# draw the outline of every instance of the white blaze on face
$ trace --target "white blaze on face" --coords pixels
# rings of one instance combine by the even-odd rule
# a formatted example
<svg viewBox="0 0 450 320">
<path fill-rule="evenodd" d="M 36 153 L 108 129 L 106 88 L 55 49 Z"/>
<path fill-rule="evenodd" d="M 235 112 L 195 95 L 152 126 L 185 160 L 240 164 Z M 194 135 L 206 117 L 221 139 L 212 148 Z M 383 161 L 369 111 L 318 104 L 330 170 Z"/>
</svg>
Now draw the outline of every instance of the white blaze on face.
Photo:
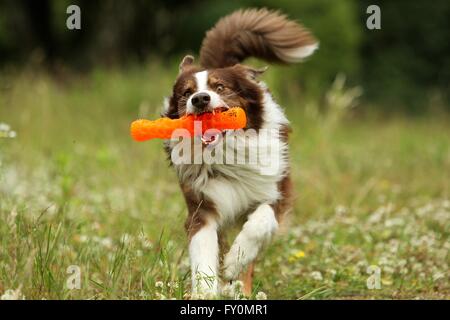
<svg viewBox="0 0 450 320">
<path fill-rule="evenodd" d="M 194 113 L 194 108 L 192 102 L 192 98 L 195 94 L 203 92 L 209 94 L 211 98 L 210 102 L 206 111 L 211 111 L 216 108 L 220 107 L 224 107 L 226 106 L 219 95 L 215 92 L 211 90 L 208 90 L 208 72 L 207 70 L 195 73 L 196 87 L 197 85 L 197 91 L 190 96 L 187 102 L 187 114 Z"/>
<path fill-rule="evenodd" d="M 198 72 L 195 74 L 197 89 L 198 92 L 204 91 L 208 90 L 207 89 L 208 71 L 201 71 L 203 72 Z"/>
</svg>

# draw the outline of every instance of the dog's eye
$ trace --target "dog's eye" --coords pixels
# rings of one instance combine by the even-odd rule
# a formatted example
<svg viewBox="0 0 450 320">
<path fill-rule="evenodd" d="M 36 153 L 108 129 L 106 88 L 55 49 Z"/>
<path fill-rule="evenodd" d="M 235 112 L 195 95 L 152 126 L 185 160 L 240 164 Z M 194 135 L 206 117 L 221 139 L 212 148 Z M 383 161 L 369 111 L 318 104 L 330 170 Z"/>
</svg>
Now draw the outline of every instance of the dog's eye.
<svg viewBox="0 0 450 320">
<path fill-rule="evenodd" d="M 216 87 L 216 91 L 218 92 L 222 92 L 224 89 L 225 88 L 224 85 L 220 84 L 219 83 Z"/>
<path fill-rule="evenodd" d="M 183 93 L 183 96 L 187 98 L 192 94 L 192 91 L 189 89 L 187 90 Z"/>
</svg>

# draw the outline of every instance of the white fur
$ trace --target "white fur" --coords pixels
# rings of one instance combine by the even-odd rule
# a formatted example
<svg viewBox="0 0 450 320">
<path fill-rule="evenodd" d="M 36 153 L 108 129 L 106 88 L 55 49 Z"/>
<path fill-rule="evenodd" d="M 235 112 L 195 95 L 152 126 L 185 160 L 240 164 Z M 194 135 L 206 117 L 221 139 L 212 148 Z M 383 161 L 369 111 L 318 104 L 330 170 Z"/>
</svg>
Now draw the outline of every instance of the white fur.
<svg viewBox="0 0 450 320">
<path fill-rule="evenodd" d="M 218 293 L 218 263 L 219 249 L 217 231 L 217 225 L 211 218 L 208 223 L 197 232 L 192 238 L 189 245 L 189 251 L 191 263 L 192 283 L 192 290 L 194 294 L 197 293 L 209 296 L 209 295 L 213 296 Z"/>
<path fill-rule="evenodd" d="M 265 132 L 261 130 L 259 135 L 249 138 L 247 147 L 236 149 L 237 154 L 248 154 L 256 149 L 260 160 L 258 163 L 250 164 L 180 164 L 174 165 L 180 181 L 187 183 L 198 193 L 202 193 L 215 204 L 220 216 L 219 225 L 224 226 L 234 222 L 244 212 L 254 205 L 261 203 L 272 203 L 278 200 L 280 196 L 277 184 L 284 176 L 288 165 L 287 156 L 288 151 L 287 144 L 281 141 L 279 135 L 279 130 L 282 125 L 287 125 L 288 121 L 279 105 L 273 101 L 264 84 L 260 84 L 261 88 L 264 92 L 263 104 L 264 108 L 262 129 L 270 130 Z M 269 170 L 262 173 L 260 163 L 276 164 L 275 170 Z M 278 149 L 268 153 L 262 151 L 274 146 Z M 171 147 L 180 142 L 170 140 Z M 225 149 L 225 153 L 232 153 L 236 150 Z M 244 134 L 237 139 L 245 139 Z"/>
<path fill-rule="evenodd" d="M 235 221 L 239 216 L 253 205 L 260 203 L 273 203 L 278 200 L 280 196 L 277 184 L 284 176 L 288 165 L 287 156 L 288 151 L 286 143 L 280 141 L 279 132 L 281 125 L 287 125 L 288 121 L 280 107 L 273 100 L 270 94 L 265 90 L 263 104 L 264 108 L 263 117 L 264 121 L 262 129 L 270 130 L 267 135 L 261 130 L 257 137 L 249 139 L 248 149 L 258 149 L 259 163 L 253 164 L 218 165 L 204 166 L 204 168 L 196 167 L 200 172 L 198 179 L 194 181 L 193 186 L 215 204 L 221 218 L 219 223 L 225 226 Z M 275 164 L 275 170 L 261 171 L 261 163 Z M 262 151 L 274 146 L 278 149 L 268 153 Z M 237 149 L 237 153 L 247 153 L 251 152 L 247 149 Z M 216 178 L 210 180 L 211 172 L 216 172 Z M 263 83 L 260 89 L 266 90 Z M 234 150 L 227 150 L 224 152 L 234 152 Z"/>
<path fill-rule="evenodd" d="M 296 63 L 313 54 L 315 50 L 317 50 L 319 46 L 319 42 L 314 44 L 300 47 L 292 49 L 284 49 L 276 52 L 279 58 L 286 62 L 291 63 Z"/>
<path fill-rule="evenodd" d="M 244 225 L 242 231 L 239 233 L 229 251 L 226 255 L 224 261 L 224 277 L 228 280 L 235 280 L 248 264 L 255 260 L 260 251 L 271 239 L 278 227 L 278 223 L 273 210 L 271 206 L 267 204 L 262 204 L 251 214 L 249 216 L 247 221 Z"/>
<path fill-rule="evenodd" d="M 197 86 L 197 91 L 206 91 L 207 89 L 208 71 L 203 71 L 195 73 L 196 84 Z"/>
<path fill-rule="evenodd" d="M 210 293 L 216 292 L 217 286 L 217 257 L 218 253 L 217 236 L 217 229 L 221 229 L 233 224 L 240 216 L 256 206 L 256 210 L 250 215 L 241 232 L 236 239 L 225 259 L 225 276 L 229 279 L 235 279 L 237 275 L 249 263 L 255 259 L 261 249 L 270 239 L 278 226 L 270 204 L 276 202 L 281 196 L 278 190 L 278 183 L 284 176 L 287 170 L 288 163 L 287 158 L 288 151 L 286 143 L 281 141 L 279 133 L 281 126 L 288 125 L 288 121 L 279 105 L 272 98 L 265 85 L 261 83 L 260 88 L 264 92 L 263 101 L 263 122 L 262 129 L 267 129 L 270 134 L 259 134 L 248 138 L 248 144 L 231 150 L 227 140 L 225 153 L 247 154 L 251 150 L 257 149 L 258 154 L 262 161 L 257 163 L 233 164 L 174 164 L 180 182 L 188 184 L 195 191 L 214 203 L 219 215 L 215 223 L 209 223 L 194 235 L 191 241 L 190 248 L 194 292 L 201 290 Z M 270 170 L 262 174 L 261 162 L 278 164 L 274 170 Z M 195 76 L 199 87 L 204 88 L 206 73 L 201 72 Z M 196 276 L 199 272 L 213 278 L 212 282 L 203 280 L 197 281 Z M 264 150 L 264 146 L 275 148 L 274 152 L 266 153 L 259 150 Z M 247 139 L 243 133 L 236 139 Z M 168 142 L 173 147 L 178 141 Z"/>
<path fill-rule="evenodd" d="M 250 174 L 244 170 L 240 170 L 239 167 L 235 167 L 236 175 L 240 175 L 242 181 L 236 180 L 229 180 L 223 177 L 212 179 L 207 183 L 204 193 L 207 198 L 213 201 L 220 215 L 220 224 L 224 227 L 235 222 L 240 216 L 240 214 L 245 213 L 251 206 L 257 204 L 262 200 L 273 202 L 280 197 L 275 179 L 267 178 L 260 178 L 264 176 L 255 173 Z"/>
<path fill-rule="evenodd" d="M 257 204 L 265 202 L 273 203 L 278 200 L 280 196 L 277 184 L 282 178 L 287 165 L 287 146 L 279 140 L 278 134 L 273 133 L 268 136 L 262 135 L 249 139 L 249 148 L 241 148 L 237 149 L 237 154 L 241 153 L 248 154 L 250 151 L 258 154 L 260 162 L 274 164 L 273 170 L 264 171 L 260 163 L 248 164 L 241 164 L 213 165 L 208 168 L 216 174 L 215 179 L 211 179 L 205 170 L 201 181 L 203 185 L 196 186 L 206 197 L 214 203 L 220 216 L 220 224 L 224 226 L 231 224 L 251 207 Z M 275 146 L 279 146 L 270 152 L 261 152 L 264 150 Z M 226 152 L 232 152 L 235 150 L 226 150 Z M 258 151 L 253 151 L 258 147 Z"/>
<path fill-rule="evenodd" d="M 170 106 L 170 102 L 168 97 L 165 97 L 163 101 L 163 114 L 167 114 Z"/>
<path fill-rule="evenodd" d="M 281 126 L 289 125 L 289 122 L 280 106 L 274 101 L 271 95 L 267 89 L 266 83 L 261 82 L 260 85 L 261 89 L 264 90 L 263 99 L 263 103 L 264 107 L 263 112 L 263 120 L 264 118 L 263 128 L 268 129 L 274 129 L 279 130 Z"/>
<path fill-rule="evenodd" d="M 196 84 L 197 86 L 197 91 L 190 96 L 187 102 L 186 107 L 187 105 L 186 111 L 188 115 L 194 113 L 194 108 L 192 102 L 192 98 L 195 94 L 200 93 L 207 93 L 212 98 L 207 108 L 211 111 L 216 108 L 222 107 L 227 105 L 222 101 L 220 96 L 215 92 L 211 90 L 208 90 L 208 84 L 207 86 L 208 76 L 208 71 L 203 71 L 195 73 Z"/>
</svg>

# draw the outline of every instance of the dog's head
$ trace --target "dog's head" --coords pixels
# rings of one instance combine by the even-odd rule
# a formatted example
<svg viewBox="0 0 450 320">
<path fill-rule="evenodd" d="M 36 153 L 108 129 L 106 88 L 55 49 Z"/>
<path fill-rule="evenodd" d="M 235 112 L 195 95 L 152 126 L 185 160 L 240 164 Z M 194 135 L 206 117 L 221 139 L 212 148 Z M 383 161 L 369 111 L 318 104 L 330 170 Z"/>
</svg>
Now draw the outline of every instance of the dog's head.
<svg viewBox="0 0 450 320">
<path fill-rule="evenodd" d="M 247 117 L 247 128 L 251 128 L 257 130 L 261 127 L 263 112 L 262 108 L 263 92 L 260 85 L 258 85 L 257 76 L 264 72 L 266 69 L 256 69 L 239 64 L 230 67 L 206 70 L 194 65 L 192 56 L 187 56 L 181 61 L 179 74 L 177 78 L 164 115 L 171 118 L 177 118 L 191 114 L 199 114 L 207 112 L 219 112 L 226 109 L 239 106 L 245 110 Z"/>
</svg>

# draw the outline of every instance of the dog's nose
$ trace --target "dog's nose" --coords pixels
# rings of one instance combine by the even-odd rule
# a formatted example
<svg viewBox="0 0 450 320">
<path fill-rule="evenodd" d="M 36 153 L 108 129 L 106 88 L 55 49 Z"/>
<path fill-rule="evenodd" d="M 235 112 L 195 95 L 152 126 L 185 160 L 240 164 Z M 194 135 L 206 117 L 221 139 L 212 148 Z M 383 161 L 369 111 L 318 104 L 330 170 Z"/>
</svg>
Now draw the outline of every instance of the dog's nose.
<svg viewBox="0 0 450 320">
<path fill-rule="evenodd" d="M 204 109 L 209 103 L 211 99 L 210 95 L 207 93 L 197 93 L 192 97 L 191 101 L 196 110 L 201 111 L 205 110 Z"/>
</svg>

